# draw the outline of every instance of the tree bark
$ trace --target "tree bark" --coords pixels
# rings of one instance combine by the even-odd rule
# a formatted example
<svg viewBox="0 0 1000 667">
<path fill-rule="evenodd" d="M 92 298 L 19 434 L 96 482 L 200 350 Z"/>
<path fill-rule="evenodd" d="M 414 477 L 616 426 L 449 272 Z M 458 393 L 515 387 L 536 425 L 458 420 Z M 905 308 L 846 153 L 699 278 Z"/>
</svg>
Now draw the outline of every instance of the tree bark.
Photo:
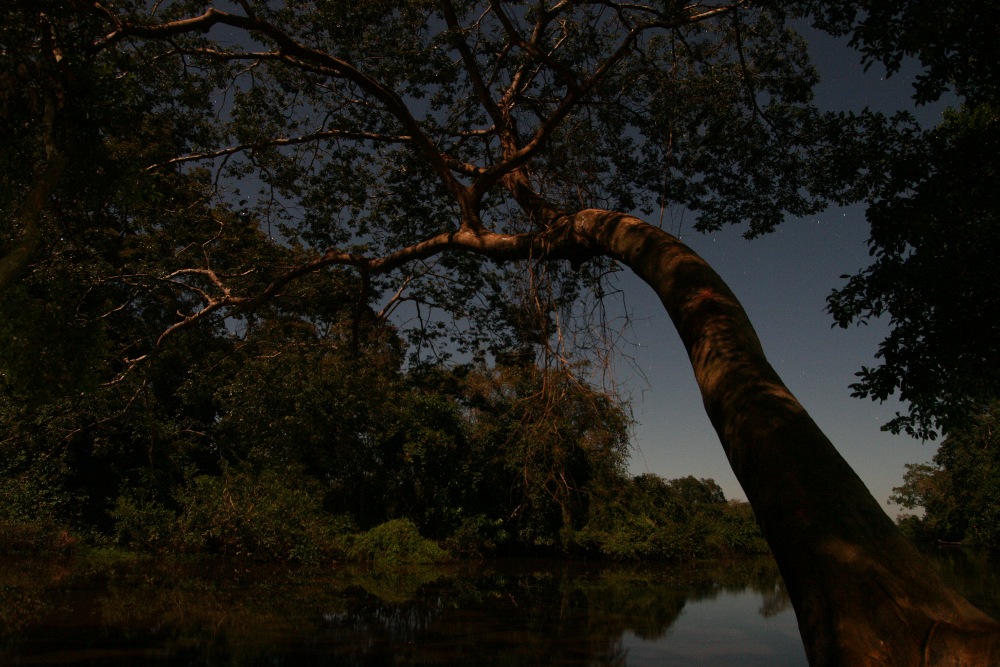
<svg viewBox="0 0 1000 667">
<path fill-rule="evenodd" d="M 1000 625 L 951 589 L 897 529 L 858 477 L 786 387 L 769 364 L 750 321 L 733 293 L 707 263 L 674 237 L 629 215 L 588 209 L 571 217 L 575 234 L 591 251 L 609 255 L 631 268 L 657 292 L 686 347 L 709 416 L 734 471 L 751 504 L 780 569 L 795 610 L 808 659 L 813 666 L 901 665 L 1000 665 Z"/>
<path fill-rule="evenodd" d="M 66 156 L 58 149 L 54 136 L 54 130 L 57 104 L 51 95 L 45 101 L 43 119 L 46 159 L 36 170 L 34 182 L 27 195 L 15 222 L 20 229 L 20 236 L 15 232 L 15 238 L 11 247 L 0 252 L 0 301 L 5 297 L 9 289 L 25 272 L 41 246 L 44 238 L 42 218 L 48 207 L 51 194 L 62 177 L 68 162 Z"/>
</svg>

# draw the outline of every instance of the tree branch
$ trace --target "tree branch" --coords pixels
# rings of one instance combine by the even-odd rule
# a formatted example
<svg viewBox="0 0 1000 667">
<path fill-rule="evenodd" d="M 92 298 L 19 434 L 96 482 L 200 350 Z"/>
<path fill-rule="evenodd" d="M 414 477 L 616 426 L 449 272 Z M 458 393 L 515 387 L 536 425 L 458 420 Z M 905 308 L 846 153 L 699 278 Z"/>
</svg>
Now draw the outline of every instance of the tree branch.
<svg viewBox="0 0 1000 667">
<path fill-rule="evenodd" d="M 505 120 L 490 92 L 484 80 L 475 56 L 462 35 L 458 33 L 461 29 L 451 0 L 441 0 L 440 5 L 450 31 L 455 35 L 452 43 L 458 51 L 470 81 L 480 102 L 493 121 L 496 128 L 505 127 Z"/>
<path fill-rule="evenodd" d="M 193 161 L 213 159 L 249 150 L 254 150 L 263 148 L 287 146 L 330 138 L 342 138 L 356 140 L 365 140 L 383 143 L 409 143 L 414 139 L 406 135 L 393 136 L 367 132 L 361 132 L 331 129 L 319 131 L 296 137 L 286 137 L 257 142 L 253 142 L 211 151 L 180 156 L 146 167 L 146 171 L 153 171 L 170 165 Z"/>
<path fill-rule="evenodd" d="M 121 24 L 98 45 L 104 49 L 129 36 L 150 39 L 162 39 L 177 35 L 209 31 L 217 23 L 264 35 L 277 45 L 281 60 L 294 67 L 308 69 L 351 82 L 383 104 L 387 111 L 398 120 L 413 142 L 432 165 L 445 186 L 461 202 L 468 200 L 465 187 L 454 178 L 444 152 L 425 134 L 405 103 L 396 92 L 381 82 L 367 75 L 350 63 L 329 53 L 306 46 L 270 22 L 251 16 L 241 16 L 210 8 L 202 15 L 161 24 L 145 25 Z"/>
<path fill-rule="evenodd" d="M 330 249 L 320 257 L 291 268 L 275 278 L 258 294 L 245 296 L 233 295 L 229 289 L 222 286 L 214 272 L 209 269 L 184 269 L 173 272 L 166 279 L 185 274 L 205 275 L 223 290 L 222 296 L 213 296 L 196 287 L 183 283 L 183 287 L 199 293 L 204 303 L 202 308 L 169 326 L 157 339 L 156 346 L 160 347 L 172 335 L 206 318 L 227 307 L 243 310 L 252 310 L 278 296 L 287 285 L 299 278 L 332 266 L 351 266 L 368 275 L 386 273 L 413 261 L 427 259 L 443 252 L 457 250 L 476 253 L 498 261 L 507 261 L 519 259 L 568 259 L 576 263 L 581 263 L 592 256 L 589 246 L 576 237 L 571 224 L 556 225 L 542 232 L 512 235 L 483 232 L 477 233 L 467 229 L 443 233 L 384 256 L 372 257 Z M 128 361 L 132 365 L 145 359 L 147 355 Z"/>
</svg>

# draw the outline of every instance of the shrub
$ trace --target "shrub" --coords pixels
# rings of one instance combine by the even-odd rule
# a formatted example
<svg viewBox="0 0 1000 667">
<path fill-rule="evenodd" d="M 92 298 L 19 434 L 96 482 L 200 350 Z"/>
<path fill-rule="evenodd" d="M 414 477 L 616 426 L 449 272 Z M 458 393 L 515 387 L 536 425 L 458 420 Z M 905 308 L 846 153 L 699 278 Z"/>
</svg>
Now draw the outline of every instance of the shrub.
<svg viewBox="0 0 1000 667">
<path fill-rule="evenodd" d="M 449 558 L 449 553 L 430 540 L 423 538 L 414 524 L 407 519 L 396 519 L 380 525 L 356 537 L 348 553 L 349 557 L 358 560 L 371 562 L 383 565 L 392 565 L 413 563 L 422 564 L 441 562 Z"/>
<path fill-rule="evenodd" d="M 122 547 L 146 550 L 157 550 L 167 547 L 176 529 L 177 514 L 156 501 L 138 498 L 130 494 L 123 494 L 116 499 L 114 507 L 110 513 L 114 523 L 114 542 Z"/>
<path fill-rule="evenodd" d="M 501 546 L 510 541 L 511 537 L 510 533 L 506 530 L 502 519 L 490 519 L 482 514 L 464 518 L 457 529 L 448 539 L 446 544 L 450 550 L 466 556 L 478 557 L 494 552 Z"/>
<path fill-rule="evenodd" d="M 340 538 L 350 529 L 350 522 L 329 515 L 323 511 L 324 489 L 318 481 L 307 476 L 297 467 L 257 472 L 224 467 L 219 476 L 202 475 L 191 478 L 179 498 L 182 509 L 176 539 L 183 550 L 212 553 L 263 560 L 314 562 L 339 555 L 341 548 Z"/>
<path fill-rule="evenodd" d="M 0 554 L 8 556 L 28 554 L 39 555 L 69 555 L 74 552 L 77 546 L 77 539 L 67 528 L 50 521 L 21 522 L 20 521 L 0 521 Z"/>
</svg>

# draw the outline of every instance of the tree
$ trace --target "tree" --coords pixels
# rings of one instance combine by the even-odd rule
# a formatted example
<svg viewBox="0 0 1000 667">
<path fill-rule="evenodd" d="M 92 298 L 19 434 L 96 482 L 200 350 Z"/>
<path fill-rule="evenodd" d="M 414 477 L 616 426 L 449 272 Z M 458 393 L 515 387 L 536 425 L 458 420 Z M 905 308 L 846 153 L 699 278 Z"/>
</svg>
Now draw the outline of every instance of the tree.
<svg viewBox="0 0 1000 667">
<path fill-rule="evenodd" d="M 159 95 L 163 123 L 185 128 L 174 153 L 146 166 L 143 173 L 185 175 L 195 162 L 212 168 L 210 217 L 224 230 L 242 212 L 273 240 L 278 261 L 225 266 L 224 256 L 175 253 L 159 266 L 188 304 L 158 340 L 157 351 L 197 324 L 238 317 L 283 293 L 296 279 L 337 266 L 355 267 L 368 293 L 434 295 L 474 325 L 489 320 L 476 295 L 505 290 L 490 265 L 516 261 L 527 267 L 564 260 L 581 272 L 580 285 L 593 285 L 612 261 L 629 267 L 655 289 L 682 337 L 713 425 L 780 565 L 812 664 L 981 664 L 997 648 L 998 625 L 950 590 L 907 542 L 770 367 L 742 307 L 714 271 L 677 239 L 625 212 L 678 204 L 698 211 L 701 229 L 745 220 L 749 236 L 769 230 L 787 213 L 805 214 L 852 195 L 854 172 L 827 168 L 857 124 L 813 109 L 809 103 L 814 74 L 782 11 L 768 3 L 619 3 L 608 0 L 523 3 L 396 0 L 276 4 L 239 0 L 231 11 L 195 1 L 156 5 L 151 15 L 143 3 L 80 5 L 80 14 L 100 23 L 88 52 L 112 62 L 119 79 L 134 81 Z M 557 352 L 568 356 L 573 346 L 553 331 Z M 215 231 L 196 244 L 214 249 Z"/>
<path fill-rule="evenodd" d="M 623 480 L 630 422 L 620 405 L 563 369 L 546 370 L 523 360 L 516 364 L 501 363 L 494 369 L 474 368 L 465 379 L 465 404 L 470 424 L 469 440 L 476 453 L 474 457 L 486 463 L 481 473 L 484 483 L 496 491 L 482 493 L 484 500 L 492 495 L 508 500 L 491 511 L 503 513 L 498 518 L 510 517 L 510 529 L 523 543 L 569 550 L 574 532 L 587 520 L 593 496 Z"/>
<path fill-rule="evenodd" d="M 855 395 L 881 400 L 897 392 L 909 409 L 886 425 L 892 430 L 928 439 L 970 423 L 1000 395 L 1000 346 L 1000 300 L 991 286 L 995 283 L 1000 203 L 994 186 L 1000 173 L 1000 71 L 1000 43 L 997 39 L 1000 23 L 990 2 L 972 2 L 955 5 L 924 0 L 905 3 L 881 0 L 858 2 L 806 2 L 819 26 L 837 35 L 849 35 L 851 44 L 861 52 L 865 66 L 883 64 L 889 76 L 898 72 L 905 58 L 918 61 L 923 68 L 913 85 L 916 104 L 934 102 L 948 92 L 961 101 L 936 128 L 917 132 L 881 151 L 879 174 L 867 195 L 872 265 L 853 276 L 829 298 L 830 311 L 842 327 L 884 315 L 890 317 L 891 331 L 879 349 L 880 365 L 860 371 Z"/>
<path fill-rule="evenodd" d="M 817 25 L 837 36 L 849 35 L 851 45 L 860 51 L 867 66 L 879 61 L 885 65 L 889 74 L 898 73 L 905 59 L 912 58 L 918 60 L 923 70 L 915 82 L 915 100 L 919 103 L 934 101 L 949 89 L 973 105 L 997 100 L 1000 93 L 1000 64 L 1000 47 L 995 38 L 1000 21 L 989 2 L 971 2 L 955 6 L 924 0 L 902 3 L 892 0 L 863 0 L 856 2 L 841 0 L 806 0 L 798 4 L 812 14 Z"/>
<path fill-rule="evenodd" d="M 907 415 L 898 415 L 887 427 L 927 439 L 962 426 L 1000 394 L 998 331 L 1000 300 L 989 286 L 997 276 L 992 257 L 997 253 L 1000 203 L 993 186 L 1000 172 L 996 156 L 1000 147 L 1000 116 L 995 105 L 985 103 L 948 112 L 940 125 L 926 133 L 886 166 L 886 181 L 869 206 L 867 216 L 871 224 L 871 250 L 875 263 L 851 278 L 829 298 L 830 311 L 842 326 L 884 315 L 890 317 L 891 331 L 879 348 L 880 366 L 861 370 L 855 394 L 881 400 L 896 392 L 910 406 Z"/>
<path fill-rule="evenodd" d="M 917 537 L 930 540 L 961 541 L 995 550 L 1000 546 L 997 520 L 1000 515 L 1000 469 L 998 465 L 997 412 L 995 405 L 991 410 L 978 416 L 970 425 L 953 431 L 942 442 L 931 464 L 908 464 L 902 487 L 895 488 L 892 500 L 909 509 L 922 508 L 925 514 L 908 522 L 916 529 Z"/>
</svg>

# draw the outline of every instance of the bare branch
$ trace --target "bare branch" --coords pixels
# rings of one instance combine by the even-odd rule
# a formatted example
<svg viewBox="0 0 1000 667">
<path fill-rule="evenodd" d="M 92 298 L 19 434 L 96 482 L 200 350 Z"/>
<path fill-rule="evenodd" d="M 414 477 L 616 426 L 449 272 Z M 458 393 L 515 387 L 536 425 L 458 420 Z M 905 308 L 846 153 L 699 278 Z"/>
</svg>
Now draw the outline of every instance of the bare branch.
<svg viewBox="0 0 1000 667">
<path fill-rule="evenodd" d="M 415 277 L 411 274 L 406 276 L 398 289 L 385 305 L 376 315 L 376 319 L 384 319 L 395 310 L 396 306 L 403 301 L 403 293 Z"/>
<path fill-rule="evenodd" d="M 458 34 L 461 29 L 451 0 L 441 0 L 440 5 L 448 26 L 451 31 L 455 36 L 453 43 L 459 54 L 479 101 L 492 119 L 496 128 L 505 126 L 505 120 L 491 93 L 484 80 L 475 56 L 462 35 Z"/>
<path fill-rule="evenodd" d="M 163 162 L 154 164 L 146 167 L 146 171 L 153 171 L 166 166 L 192 161 L 213 159 L 245 151 L 273 147 L 277 147 L 293 145 L 330 138 L 341 138 L 357 140 L 365 140 L 386 143 L 407 143 L 412 141 L 412 137 L 405 135 L 396 136 L 365 132 L 361 132 L 331 129 L 316 132 L 296 137 L 286 137 L 257 142 L 253 142 L 206 152 L 179 156 Z"/>
<path fill-rule="evenodd" d="M 555 60 L 548 54 L 537 47 L 549 22 L 556 14 L 551 11 L 540 16 L 536 23 L 530 40 L 526 40 L 519 33 L 502 8 L 501 4 L 496 0 L 490 0 L 491 6 L 513 43 L 537 60 L 559 74 L 566 81 L 567 89 L 572 90 L 578 88 L 576 73 Z M 518 93 L 522 86 L 523 68 L 515 77 L 504 97 L 504 101 L 509 103 Z"/>
<path fill-rule="evenodd" d="M 404 101 L 397 93 L 381 82 L 369 76 L 350 63 L 329 53 L 306 46 L 272 23 L 253 16 L 241 16 L 209 8 L 203 15 L 160 24 L 146 25 L 121 25 L 106 37 L 99 46 L 104 49 L 129 35 L 149 39 L 161 39 L 193 32 L 208 32 L 214 25 L 221 24 L 264 35 L 277 45 L 281 61 L 298 68 L 306 69 L 351 82 L 376 99 L 399 121 L 414 143 L 433 166 L 446 188 L 461 202 L 468 200 L 464 186 L 457 182 L 447 164 L 446 156 L 424 132 Z"/>
</svg>

